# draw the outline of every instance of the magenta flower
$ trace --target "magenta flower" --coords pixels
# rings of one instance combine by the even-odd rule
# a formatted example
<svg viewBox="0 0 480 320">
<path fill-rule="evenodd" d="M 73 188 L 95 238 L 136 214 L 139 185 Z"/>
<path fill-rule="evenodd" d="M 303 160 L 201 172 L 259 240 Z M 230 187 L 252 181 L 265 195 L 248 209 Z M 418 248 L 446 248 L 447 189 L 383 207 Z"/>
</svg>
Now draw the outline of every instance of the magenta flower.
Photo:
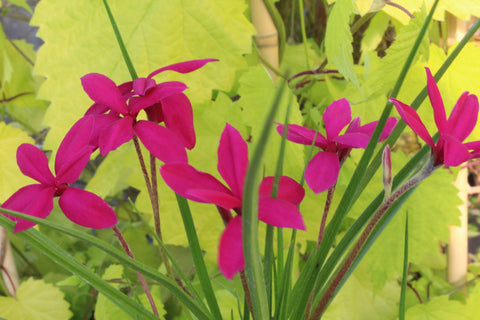
<svg viewBox="0 0 480 320">
<path fill-rule="evenodd" d="M 244 269 L 244 261 L 242 241 L 242 222 L 241 218 L 244 181 L 249 163 L 248 156 L 248 146 L 236 129 L 227 124 L 222 134 L 218 150 L 218 171 L 225 181 L 227 186 L 208 173 L 200 172 L 188 164 L 178 163 L 166 164 L 160 168 L 161 175 L 165 181 L 175 192 L 184 197 L 199 202 L 216 204 L 226 225 L 220 240 L 218 258 L 219 269 L 228 279 L 232 279 L 234 275 Z M 304 190 L 299 184 L 289 177 L 283 176 L 280 179 L 277 198 L 271 198 L 271 193 L 273 182 L 273 177 L 264 177 L 259 189 L 258 219 L 266 223 L 275 226 L 304 230 L 305 226 L 301 215 L 297 207 L 300 203 L 304 196 Z M 230 210 L 236 212 L 237 216 L 233 218 Z"/>
<path fill-rule="evenodd" d="M 186 162 L 186 154 L 182 147 L 190 149 L 195 146 L 195 134 L 193 126 L 193 119 L 192 106 L 183 91 L 187 88 L 185 84 L 180 82 L 166 82 L 157 84 L 152 77 L 164 71 L 170 70 L 182 73 L 191 72 L 216 59 L 203 59 L 183 62 L 168 66 L 155 71 L 146 78 L 139 78 L 133 81 L 127 82 L 117 87 L 114 82 L 104 75 L 93 73 L 82 77 L 82 84 L 86 93 L 95 102 L 86 114 L 96 116 L 100 128 L 98 142 L 102 156 L 113 150 L 137 135 L 150 152 L 162 161 L 167 162 L 177 161 Z M 141 120 L 137 122 L 137 116 L 141 110 L 145 110 L 150 121 Z M 166 127 L 159 126 L 154 123 L 164 122 Z"/>
<path fill-rule="evenodd" d="M 310 161 L 307 165 L 305 173 L 305 180 L 307 184 L 316 194 L 327 190 L 333 186 L 337 181 L 341 165 L 349 153 L 352 148 L 366 148 L 367 145 L 378 121 L 371 122 L 360 127 L 360 118 L 358 117 L 352 120 L 350 105 L 346 99 L 335 100 L 330 106 L 328 106 L 323 114 L 323 119 L 326 131 L 326 137 L 316 131 L 297 125 L 292 124 L 288 125 L 287 139 L 300 144 L 309 145 L 313 144 L 323 150 L 317 153 Z M 389 118 L 379 140 L 381 141 L 386 139 L 397 123 L 397 118 Z M 277 123 L 277 130 L 280 135 L 283 135 L 284 125 Z M 339 133 L 348 125 L 344 134 Z M 317 136 L 314 144 L 314 138 L 316 134 Z"/>
<path fill-rule="evenodd" d="M 418 115 L 414 109 L 407 105 L 396 99 L 392 98 L 390 100 L 394 105 L 402 118 L 413 131 L 432 148 L 432 157 L 434 157 L 435 166 L 445 164 L 445 167 L 453 166 L 457 166 L 470 159 L 478 156 L 479 142 L 462 143 L 470 134 L 473 130 L 477 122 L 479 107 L 478 99 L 475 95 L 464 92 L 460 97 L 453 109 L 448 121 L 447 119 L 443 101 L 435 81 L 429 69 L 425 67 L 427 75 L 427 87 L 430 100 L 434 113 L 434 119 L 440 135 L 436 144 Z M 468 150 L 473 150 L 471 154 Z"/>
<path fill-rule="evenodd" d="M 76 124 L 66 136 L 59 147 L 55 161 L 55 177 L 50 171 L 47 158 L 44 153 L 31 144 L 21 144 L 17 150 L 17 162 L 23 174 L 39 182 L 40 183 L 28 185 L 20 189 L 2 204 L 3 208 L 20 212 L 39 218 L 46 218 L 53 208 L 53 197 L 59 197 L 59 205 L 66 217 L 75 223 L 85 227 L 97 229 L 111 227 L 117 223 L 117 217 L 111 207 L 102 199 L 93 193 L 71 186 L 78 178 L 89 160 L 92 150 L 88 145 L 93 128 L 93 119 L 88 119 Z M 6 216 L 16 222 L 14 233 L 32 228 L 35 224 L 26 220 Z"/>
</svg>

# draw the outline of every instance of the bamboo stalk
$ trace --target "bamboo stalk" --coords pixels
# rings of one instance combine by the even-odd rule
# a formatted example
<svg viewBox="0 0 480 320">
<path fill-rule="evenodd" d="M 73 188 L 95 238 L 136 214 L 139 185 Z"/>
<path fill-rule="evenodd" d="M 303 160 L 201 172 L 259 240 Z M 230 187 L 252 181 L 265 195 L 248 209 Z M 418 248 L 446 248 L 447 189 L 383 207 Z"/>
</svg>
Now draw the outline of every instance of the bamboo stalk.
<svg viewBox="0 0 480 320">
<path fill-rule="evenodd" d="M 458 197 L 462 200 L 462 204 L 458 207 L 461 213 L 460 220 L 460 226 L 449 226 L 450 234 L 449 243 L 447 253 L 447 279 L 450 284 L 456 287 L 462 286 L 467 280 L 468 252 L 468 193 L 469 189 L 468 180 L 468 168 L 461 168 L 454 185 L 459 189 Z M 468 21 L 462 21 L 447 12 L 447 45 L 450 46 L 459 41 L 467 31 L 470 24 Z M 466 294 L 466 287 L 461 290 Z"/>
<path fill-rule="evenodd" d="M 264 59 L 274 68 L 278 70 L 279 66 L 279 55 L 278 32 L 273 21 L 273 20 L 266 7 L 263 0 L 250 0 L 250 9 L 252 22 L 258 32 L 254 37 L 258 48 Z M 273 81 L 276 82 L 276 73 L 267 66 L 269 65 L 265 65 Z"/>
<path fill-rule="evenodd" d="M 461 222 L 459 227 L 455 226 L 450 226 L 450 239 L 447 254 L 447 278 L 449 283 L 456 287 L 462 286 L 467 280 L 468 247 L 468 183 L 467 179 L 468 173 L 468 168 L 462 168 L 458 174 L 455 184 L 459 191 L 458 195 L 462 201 L 462 204 L 458 207 L 461 212 L 460 221 Z"/>
</svg>

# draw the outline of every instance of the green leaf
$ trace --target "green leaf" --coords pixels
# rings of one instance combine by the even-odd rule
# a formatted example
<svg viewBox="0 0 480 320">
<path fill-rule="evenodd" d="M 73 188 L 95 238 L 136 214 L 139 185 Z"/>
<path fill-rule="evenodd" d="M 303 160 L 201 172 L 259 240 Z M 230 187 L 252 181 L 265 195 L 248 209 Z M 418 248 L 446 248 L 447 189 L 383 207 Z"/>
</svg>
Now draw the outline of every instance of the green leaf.
<svg viewBox="0 0 480 320">
<path fill-rule="evenodd" d="M 361 41 L 361 51 L 364 53 L 374 51 L 382 40 L 386 30 L 389 24 L 389 16 L 382 12 L 378 12 L 371 20 L 368 27 L 365 32 L 363 37 Z"/>
<path fill-rule="evenodd" d="M 354 11 L 355 7 L 355 0 L 338 0 L 329 15 L 327 23 L 327 29 L 325 37 L 325 44 L 326 54 L 329 61 L 336 66 L 339 71 L 347 80 L 352 82 L 358 86 L 358 81 L 356 73 L 354 69 L 353 58 L 352 54 L 353 50 L 352 44 L 353 38 L 349 28 L 351 15 Z"/>
<path fill-rule="evenodd" d="M 16 293 L 16 297 L 0 297 L 0 314 L 8 319 L 23 320 L 49 320 L 53 319 L 64 320 L 68 320 L 73 315 L 69 309 L 69 305 L 64 299 L 64 294 L 57 288 L 50 284 L 46 284 L 43 280 L 36 280 L 30 278 L 21 284 Z"/>
<path fill-rule="evenodd" d="M 158 81 L 173 80 L 185 81 L 189 88 L 186 93 L 193 101 L 203 101 L 209 99 L 212 88 L 231 92 L 237 70 L 247 67 L 242 55 L 251 52 L 251 37 L 254 33 L 254 29 L 243 13 L 246 7 L 244 0 L 222 1 L 209 0 L 201 1 L 161 1 L 153 0 L 137 2 L 121 1 L 109 1 L 109 3 L 139 76 L 146 76 L 152 71 L 169 64 L 191 59 L 216 58 L 220 60 L 190 74 L 180 75 L 174 72 L 167 72 L 157 77 Z M 40 27 L 38 35 L 46 42 L 39 50 L 34 72 L 47 78 L 38 95 L 51 102 L 44 121 L 51 129 L 45 143 L 47 148 L 55 149 L 69 128 L 87 109 L 92 103 L 81 87 L 80 78 L 91 71 L 105 74 L 119 84 L 130 79 L 105 10 L 101 1 L 59 1 L 45 0 L 38 4 L 31 23 Z M 62 12 L 62 15 L 52 15 L 51 12 Z"/>
<path fill-rule="evenodd" d="M 0 167 L 0 200 L 4 201 L 9 197 L 17 190 L 21 187 L 33 181 L 33 180 L 23 175 L 19 169 L 16 160 L 16 151 L 19 145 L 23 143 L 33 143 L 33 140 L 23 131 L 1 122 L 0 123 L 0 145 L 2 146 L 0 149 L 0 163 L 3 163 Z"/>
<path fill-rule="evenodd" d="M 363 90 L 369 98 L 373 98 L 379 95 L 386 95 L 393 87 L 417 38 L 420 30 L 425 21 L 426 13 L 423 11 L 416 15 L 416 18 L 411 20 L 409 24 L 399 29 L 397 33 L 395 42 L 386 50 L 386 56 L 381 59 L 371 56 L 370 58 L 372 65 L 365 82 L 362 86 Z M 422 46 L 428 45 L 428 38 L 424 37 L 422 41 Z M 417 60 L 423 50 L 416 54 Z"/>
<path fill-rule="evenodd" d="M 351 277 L 347 281 L 338 294 L 327 309 L 322 319 L 329 320 L 347 319 L 358 320 L 377 320 L 394 319 L 398 312 L 397 303 L 400 289 L 396 282 L 390 282 L 379 292 L 373 288 L 373 285 L 367 280 L 370 273 L 367 268 L 361 268 L 360 265 Z"/>
<path fill-rule="evenodd" d="M 99 294 L 95 308 L 95 320 L 130 320 L 132 318 L 102 294 Z M 101 279 L 108 280 L 115 280 L 124 279 L 123 272 L 124 270 L 122 265 L 110 265 L 105 271 Z M 165 312 L 161 298 L 160 298 L 158 290 L 152 290 L 153 286 L 150 286 L 156 307 L 159 313 L 160 319 L 164 319 Z M 150 309 L 150 305 L 145 293 L 141 293 L 139 298 L 145 308 Z M 118 289 L 121 287 L 119 283 L 112 285 Z"/>
<path fill-rule="evenodd" d="M 429 300 L 428 303 L 415 305 L 407 310 L 406 315 L 406 319 L 413 320 L 462 320 L 473 319 L 468 317 L 465 305 L 458 301 L 453 300 L 449 300 L 447 295 L 435 297 Z"/>
</svg>

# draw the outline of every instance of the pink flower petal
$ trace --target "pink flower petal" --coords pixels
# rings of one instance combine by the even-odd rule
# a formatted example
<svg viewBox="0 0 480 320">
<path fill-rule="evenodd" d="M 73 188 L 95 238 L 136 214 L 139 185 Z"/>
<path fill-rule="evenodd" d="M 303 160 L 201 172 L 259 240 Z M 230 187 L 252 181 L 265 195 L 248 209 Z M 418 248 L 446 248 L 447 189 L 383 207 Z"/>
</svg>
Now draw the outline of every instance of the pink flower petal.
<svg viewBox="0 0 480 320">
<path fill-rule="evenodd" d="M 111 109 L 107 106 L 99 103 L 94 103 L 86 112 L 84 116 L 97 115 L 106 113 Z"/>
<path fill-rule="evenodd" d="M 350 133 L 346 133 L 342 135 L 335 137 L 332 141 L 339 143 L 338 147 L 339 149 L 346 148 L 366 148 L 367 145 L 371 137 L 371 135 L 366 134 L 359 132 L 354 132 Z"/>
<path fill-rule="evenodd" d="M 59 205 L 67 218 L 77 224 L 89 228 L 99 229 L 111 227 L 117 223 L 117 218 L 115 213 L 113 210 L 103 199 L 92 193 L 84 190 L 73 187 L 69 187 L 61 194 L 59 201 Z"/>
<path fill-rule="evenodd" d="M 381 134 L 379 141 L 383 141 L 384 140 L 388 137 L 395 127 L 398 121 L 398 119 L 391 117 L 389 117 Z M 367 134 L 370 138 L 373 133 L 375 129 L 378 122 L 379 121 L 373 121 L 357 128 L 353 130 L 350 131 L 353 132 L 359 132 Z"/>
<path fill-rule="evenodd" d="M 286 139 L 293 142 L 300 144 L 308 145 L 312 145 L 316 132 L 316 131 L 298 125 L 292 124 L 288 124 L 288 130 Z M 318 133 L 317 136 L 315 145 L 323 149 L 327 148 L 327 141 L 322 134 Z M 284 125 L 277 122 L 277 131 L 282 137 L 283 135 Z"/>
<path fill-rule="evenodd" d="M 191 149 L 195 146 L 196 140 L 193 122 L 193 117 L 192 106 L 188 98 L 184 93 L 169 96 L 161 101 L 162 109 L 165 121 L 165 125 L 168 129 L 179 137 L 183 144 L 187 149 Z"/>
<path fill-rule="evenodd" d="M 445 167 L 454 166 L 452 167 L 458 166 L 464 162 L 470 159 L 470 154 L 466 146 L 461 143 L 458 139 L 450 135 L 444 134 L 440 136 L 444 141 L 444 149 L 443 147 L 444 155 L 444 161 Z"/>
<path fill-rule="evenodd" d="M 20 169 L 23 174 L 45 185 L 53 185 L 55 179 L 49 168 L 48 163 L 48 159 L 42 151 L 36 147 L 30 144 L 23 144 L 18 147 L 17 152 L 17 162 Z"/>
<path fill-rule="evenodd" d="M 188 161 L 187 155 L 182 143 L 175 134 L 174 134 L 166 128 L 149 121 L 141 120 L 135 124 L 134 129 L 135 132 L 145 147 L 157 158 L 165 163 L 178 162 L 187 163 Z"/>
<path fill-rule="evenodd" d="M 81 78 L 82 85 L 85 91 L 88 95 L 94 102 L 108 106 L 114 110 L 122 114 L 128 114 L 128 109 L 125 100 L 120 91 L 114 82 L 110 79 L 104 75 L 96 73 L 91 73 L 86 75 Z"/>
<path fill-rule="evenodd" d="M 197 202 L 207 203 L 211 203 L 216 205 L 227 210 L 241 207 L 242 203 L 241 199 L 227 193 L 214 190 L 200 189 L 189 189 L 186 194 L 185 198 L 193 200 Z"/>
<path fill-rule="evenodd" d="M 343 128 L 347 126 L 352 120 L 351 111 L 349 103 L 345 98 L 343 98 L 332 102 L 332 104 L 326 108 L 323 114 L 324 125 L 326 129 L 327 139 L 330 140 L 334 138 L 339 135 Z"/>
<path fill-rule="evenodd" d="M 144 109 L 144 110 L 147 114 L 148 120 L 152 121 L 156 123 L 160 123 L 164 121 L 164 117 L 162 107 L 162 101 L 158 103 L 154 104 L 151 106 Z M 165 100 L 169 98 L 164 99 Z"/>
<path fill-rule="evenodd" d="M 178 63 L 167 66 L 159 69 L 151 73 L 147 78 L 151 78 L 160 73 L 169 70 L 185 74 L 185 73 L 189 73 L 198 69 L 202 67 L 209 62 L 218 61 L 218 59 L 201 59 L 197 60 L 192 60 Z"/>
<path fill-rule="evenodd" d="M 212 195 L 226 199 L 235 199 L 234 208 L 239 202 L 241 205 L 241 200 L 235 197 L 229 189 L 224 186 L 221 182 L 211 175 L 197 170 L 193 167 L 187 164 L 179 163 L 164 164 L 160 169 L 161 175 L 167 185 L 175 192 L 185 198 L 195 201 L 211 203 L 205 199 L 205 195 L 198 192 L 200 190 L 210 191 Z M 199 194 L 200 198 L 195 197 L 195 193 Z M 230 204 L 228 207 L 232 207 Z"/>
<path fill-rule="evenodd" d="M 157 85 L 153 88 L 148 91 L 144 96 L 135 96 L 130 98 L 129 102 L 130 114 L 136 114 L 142 110 L 159 102 L 167 97 L 171 95 L 182 93 L 187 87 L 184 83 L 175 81 L 170 82 L 165 82 Z"/>
<path fill-rule="evenodd" d="M 302 230 L 306 230 L 301 214 L 296 205 L 290 202 L 281 199 L 263 198 L 263 197 L 259 199 L 258 210 L 258 219 L 270 225 L 282 228 L 289 228 Z"/>
<path fill-rule="evenodd" d="M 305 192 L 302 186 L 293 179 L 287 176 L 281 176 L 279 180 L 278 192 L 276 198 L 284 200 L 298 206 L 304 198 Z M 271 192 L 273 185 L 274 177 L 265 177 L 262 181 L 259 188 L 259 193 L 260 197 L 271 197 Z"/>
<path fill-rule="evenodd" d="M 337 154 L 329 152 L 318 152 L 312 159 L 308 164 L 305 173 L 305 180 L 307 184 L 315 193 L 319 193 L 327 190 L 335 184 L 338 178 L 339 173 L 340 169 L 340 165 L 339 160 Z"/>
<path fill-rule="evenodd" d="M 104 128 L 100 134 L 99 141 L 99 145 L 100 151 L 103 156 L 116 149 L 123 144 L 129 141 L 133 138 L 134 134 L 133 127 L 133 120 L 131 117 L 127 116 L 116 121 L 109 125 L 108 127 Z"/>
<path fill-rule="evenodd" d="M 438 129 L 440 133 L 446 133 L 447 129 L 447 123 L 445 111 L 444 104 L 436 83 L 429 69 L 425 67 L 427 75 L 427 85 L 428 93 L 431 104 L 433 108 L 435 121 Z"/>
<path fill-rule="evenodd" d="M 219 245 L 218 260 L 219 269 L 227 279 L 232 280 L 235 274 L 241 272 L 245 267 L 242 239 L 242 223 L 241 216 L 237 216 L 228 223 L 221 237 Z"/>
<path fill-rule="evenodd" d="M 427 143 L 430 147 L 434 148 L 435 146 L 434 142 L 420 118 L 414 109 L 398 100 L 390 97 L 390 100 L 395 106 L 398 112 L 402 118 L 418 136 Z"/>
<path fill-rule="evenodd" d="M 53 209 L 53 199 L 55 191 L 55 187 L 45 187 L 39 184 L 34 184 L 32 185 L 28 185 L 20 189 L 4 202 L 1 207 L 10 210 L 19 212 L 42 219 L 47 217 Z M 13 221 L 17 221 L 13 232 L 19 232 L 35 226 L 35 223 L 25 220 L 5 215 L 6 216 Z"/>
<path fill-rule="evenodd" d="M 78 178 L 90 159 L 92 152 L 92 147 L 85 146 L 82 150 L 77 151 L 74 156 L 68 157 L 62 165 L 57 173 L 57 181 L 60 183 L 73 183 L 78 180 Z"/>
<path fill-rule="evenodd" d="M 248 157 L 248 148 L 247 144 L 236 129 L 227 123 L 221 136 L 218 151 L 218 171 L 232 191 L 235 196 L 241 199 L 243 194 L 244 181 L 249 162 Z"/>
<path fill-rule="evenodd" d="M 447 122 L 448 133 L 460 141 L 464 141 L 468 137 L 475 127 L 478 119 L 479 106 L 478 99 L 475 95 L 468 95 L 468 92 L 464 92 L 457 102 Z"/>
<path fill-rule="evenodd" d="M 55 171 L 58 177 L 63 165 L 73 158 L 78 158 L 77 153 L 87 147 L 93 152 L 93 148 L 90 144 L 92 135 L 94 131 L 94 125 L 95 121 L 94 116 L 86 116 L 78 120 L 67 133 L 60 145 L 57 152 L 55 162 Z M 78 177 L 73 182 L 79 177 Z"/>
<path fill-rule="evenodd" d="M 133 93 L 136 95 L 145 95 L 147 91 L 155 87 L 156 83 L 153 79 L 145 78 L 138 78 L 133 81 Z"/>
</svg>

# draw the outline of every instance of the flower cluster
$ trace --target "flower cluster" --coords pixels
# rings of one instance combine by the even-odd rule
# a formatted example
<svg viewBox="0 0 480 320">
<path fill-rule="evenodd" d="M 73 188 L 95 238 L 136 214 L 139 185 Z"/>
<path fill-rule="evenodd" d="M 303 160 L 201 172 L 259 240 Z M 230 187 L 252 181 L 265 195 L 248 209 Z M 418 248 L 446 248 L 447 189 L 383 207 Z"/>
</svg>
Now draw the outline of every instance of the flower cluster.
<svg viewBox="0 0 480 320">
<path fill-rule="evenodd" d="M 102 199 L 93 193 L 71 186 L 79 177 L 94 151 L 99 147 L 101 155 L 105 155 L 137 136 L 151 153 L 163 162 L 187 162 L 186 148 L 191 149 L 195 144 L 195 137 L 191 103 L 183 92 L 188 87 L 183 83 L 174 81 L 157 84 L 153 78 L 157 74 L 169 70 L 181 73 L 190 73 L 217 59 L 204 59 L 179 63 L 156 70 L 147 77 L 124 83 L 118 86 L 106 76 L 95 73 L 85 75 L 81 80 L 83 88 L 94 103 L 80 120 L 76 122 L 66 135 L 57 152 L 55 162 L 55 177 L 48 168 L 48 160 L 44 153 L 33 145 L 23 144 L 17 149 L 17 162 L 23 174 L 39 182 L 21 188 L 2 204 L 3 208 L 21 212 L 39 218 L 46 218 L 53 209 L 53 197 L 59 197 L 59 206 L 68 218 L 75 223 L 88 228 L 106 228 L 117 224 L 117 218 L 112 208 Z M 33 227 L 34 223 L 8 216 L 12 220 L 17 221 L 14 231 L 18 232 Z M 140 110 L 145 110 L 149 120 L 136 120 Z M 166 126 L 159 126 L 159 122 L 164 122 Z"/>
</svg>

